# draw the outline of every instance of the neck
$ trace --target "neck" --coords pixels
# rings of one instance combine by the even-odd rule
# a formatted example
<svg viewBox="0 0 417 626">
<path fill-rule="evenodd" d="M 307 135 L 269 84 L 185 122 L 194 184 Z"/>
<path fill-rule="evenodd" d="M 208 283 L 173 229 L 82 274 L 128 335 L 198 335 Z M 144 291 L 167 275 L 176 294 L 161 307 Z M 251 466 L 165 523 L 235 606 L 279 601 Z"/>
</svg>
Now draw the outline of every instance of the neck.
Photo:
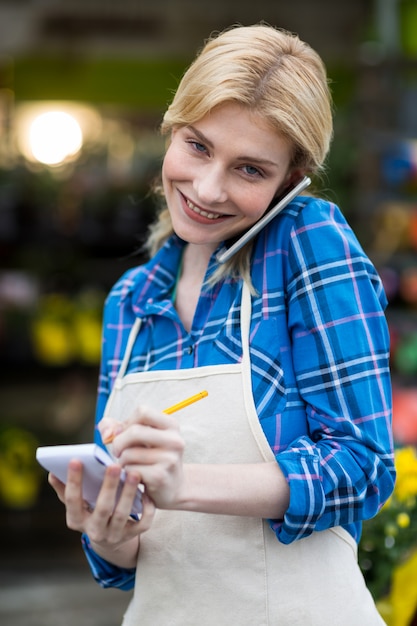
<svg viewBox="0 0 417 626">
<path fill-rule="evenodd" d="M 209 261 L 214 250 L 210 247 L 201 245 L 189 244 L 184 248 L 183 259 L 183 275 L 193 276 L 196 281 L 202 282 L 206 273 Z"/>
<path fill-rule="evenodd" d="M 184 326 L 188 332 L 191 330 L 194 316 L 203 283 L 212 251 L 203 246 L 189 244 L 184 248 L 182 269 L 177 284 L 175 304 L 178 314 Z"/>
</svg>

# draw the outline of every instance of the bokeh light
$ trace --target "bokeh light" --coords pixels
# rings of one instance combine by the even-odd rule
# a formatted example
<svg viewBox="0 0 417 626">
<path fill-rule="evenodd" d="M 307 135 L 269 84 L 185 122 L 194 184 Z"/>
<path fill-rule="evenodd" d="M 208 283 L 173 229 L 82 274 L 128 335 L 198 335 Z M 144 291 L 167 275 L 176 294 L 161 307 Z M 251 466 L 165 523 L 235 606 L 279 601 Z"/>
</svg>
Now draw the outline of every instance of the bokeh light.
<svg viewBox="0 0 417 626">
<path fill-rule="evenodd" d="M 31 125 L 29 133 L 29 142 L 32 154 L 37 161 L 50 166 L 59 165 L 69 158 L 77 154 L 81 149 L 83 141 L 83 136 L 81 128 L 76 119 L 68 113 L 61 111 L 50 111 L 42 114 L 35 118 Z"/>
</svg>

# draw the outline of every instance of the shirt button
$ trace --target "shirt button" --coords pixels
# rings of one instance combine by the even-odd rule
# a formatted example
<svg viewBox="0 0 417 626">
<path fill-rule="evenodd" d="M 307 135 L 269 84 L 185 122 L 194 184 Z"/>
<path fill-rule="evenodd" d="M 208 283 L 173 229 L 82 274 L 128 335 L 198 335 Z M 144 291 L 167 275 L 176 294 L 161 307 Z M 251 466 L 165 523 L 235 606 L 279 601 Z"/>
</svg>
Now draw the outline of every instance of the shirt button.
<svg viewBox="0 0 417 626">
<path fill-rule="evenodd" d="M 189 356 L 190 355 L 193 353 L 193 346 L 188 346 L 190 347 L 186 348 L 186 352 Z"/>
</svg>

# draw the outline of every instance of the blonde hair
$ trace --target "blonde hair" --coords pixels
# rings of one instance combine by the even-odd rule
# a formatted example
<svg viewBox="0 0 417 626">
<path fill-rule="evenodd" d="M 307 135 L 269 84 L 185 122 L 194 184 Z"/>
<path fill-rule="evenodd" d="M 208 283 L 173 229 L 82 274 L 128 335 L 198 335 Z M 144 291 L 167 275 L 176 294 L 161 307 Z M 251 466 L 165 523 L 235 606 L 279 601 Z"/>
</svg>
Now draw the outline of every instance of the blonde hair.
<svg viewBox="0 0 417 626">
<path fill-rule="evenodd" d="M 174 128 L 196 123 L 215 107 L 227 102 L 235 102 L 249 109 L 266 120 L 272 129 L 289 140 L 293 148 L 290 168 L 305 173 L 315 174 L 321 170 L 330 147 L 333 132 L 332 105 L 325 66 L 317 53 L 297 36 L 265 24 L 250 26 L 236 26 L 210 38 L 182 78 L 173 100 L 165 113 L 161 126 L 161 133 L 168 135 Z M 216 272 L 216 279 L 227 274 L 242 276 L 248 280 L 251 245 L 249 244 Z M 147 246 L 152 255 L 173 231 L 168 210 L 164 209 L 160 214 L 158 220 L 151 230 Z"/>
</svg>

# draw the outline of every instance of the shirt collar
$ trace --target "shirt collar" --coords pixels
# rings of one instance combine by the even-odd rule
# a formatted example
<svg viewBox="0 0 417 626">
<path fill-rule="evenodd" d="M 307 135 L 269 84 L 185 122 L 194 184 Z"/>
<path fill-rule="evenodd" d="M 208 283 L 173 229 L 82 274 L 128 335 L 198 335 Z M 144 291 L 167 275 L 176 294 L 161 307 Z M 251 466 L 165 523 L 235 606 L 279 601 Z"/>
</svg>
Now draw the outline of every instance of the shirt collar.
<svg viewBox="0 0 417 626">
<path fill-rule="evenodd" d="M 129 279 L 125 286 L 120 302 L 125 302 L 130 299 L 132 308 L 136 316 L 143 317 L 153 313 L 166 313 L 172 305 L 172 296 L 178 272 L 181 262 L 181 258 L 186 242 L 174 234 L 170 237 L 153 257 L 146 263 L 130 273 Z M 215 257 L 220 245 L 211 258 L 207 270 L 206 278 L 213 273 L 218 264 Z"/>
</svg>

